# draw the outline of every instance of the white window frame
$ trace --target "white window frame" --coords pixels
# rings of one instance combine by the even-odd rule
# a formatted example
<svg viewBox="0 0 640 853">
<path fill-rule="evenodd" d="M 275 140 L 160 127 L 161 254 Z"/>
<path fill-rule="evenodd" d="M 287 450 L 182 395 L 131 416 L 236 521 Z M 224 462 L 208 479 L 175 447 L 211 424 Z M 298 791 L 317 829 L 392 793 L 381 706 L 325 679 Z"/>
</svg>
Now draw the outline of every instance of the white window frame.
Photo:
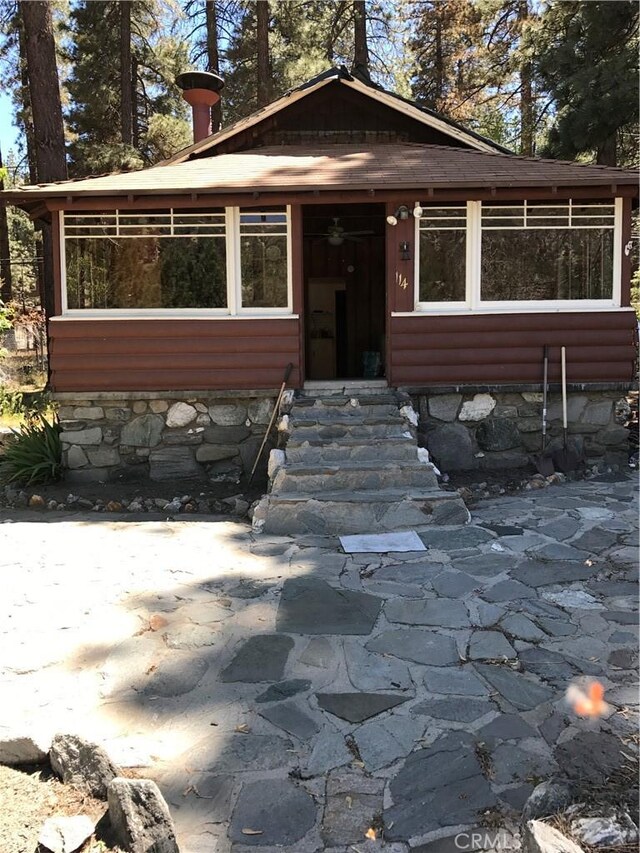
<svg viewBox="0 0 640 853">
<path fill-rule="evenodd" d="M 291 237 L 291 205 L 285 205 L 287 249 L 287 306 L 268 308 L 242 307 L 242 293 L 239 226 L 240 220 L 240 207 L 224 207 L 227 278 L 227 308 L 165 308 L 81 309 L 68 307 L 66 271 L 66 252 L 65 211 L 58 211 L 58 224 L 61 288 L 61 316 L 69 318 L 102 319 L 156 318 L 207 319 L 241 319 L 278 317 L 297 318 L 293 311 L 292 242 Z M 70 215 L 82 215 L 82 211 L 72 211 Z M 198 213 L 198 208 L 193 208 L 194 215 Z M 251 208 L 242 208 L 243 213 Z"/>
<path fill-rule="evenodd" d="M 292 278 L 291 208 L 288 204 L 285 208 L 286 220 L 287 273 L 287 305 L 279 307 L 246 307 L 242 305 L 241 254 L 241 243 L 240 222 L 241 213 L 251 212 L 252 208 L 242 208 L 238 207 L 230 208 L 232 212 L 233 258 L 233 264 L 227 264 L 233 280 L 230 288 L 233 292 L 233 302 L 236 315 L 241 316 L 270 316 L 291 315 L 293 295 Z M 261 213 L 260 209 L 256 208 L 254 213 Z"/>
<path fill-rule="evenodd" d="M 444 225 L 440 230 L 448 230 L 465 231 L 466 236 L 465 245 L 465 301 L 420 301 L 420 218 L 415 218 L 415 232 L 414 243 L 415 247 L 414 270 L 414 304 L 416 312 L 427 312 L 431 313 L 440 311 L 444 309 L 454 312 L 459 311 L 467 311 L 471 309 L 470 295 L 471 291 L 470 284 L 471 263 L 472 259 L 470 249 L 472 242 L 470 238 L 469 227 L 471 221 L 470 216 L 470 208 L 475 202 L 469 201 L 450 206 L 461 209 L 466 207 L 466 223 L 464 227 L 448 227 Z M 430 206 L 437 208 L 437 203 Z M 443 204 L 442 208 L 450 205 Z"/>
<path fill-rule="evenodd" d="M 466 302 L 419 302 L 420 286 L 419 273 L 420 267 L 420 227 L 418 218 L 415 225 L 415 246 L 414 279 L 415 306 L 413 312 L 394 312 L 393 316 L 409 316 L 420 313 L 433 315 L 440 314 L 550 312 L 568 312 L 596 310 L 621 310 L 622 292 L 622 236 L 623 198 L 614 198 L 612 299 L 538 300 L 482 300 L 481 287 L 482 231 L 482 201 L 467 201 L 467 236 L 465 261 L 466 271 Z M 603 226 L 572 226 L 574 227 L 597 228 Z M 432 202 L 424 206 L 438 207 Z M 575 205 L 580 206 L 580 200 L 576 200 Z M 567 228 L 563 225 L 555 228 Z"/>
</svg>

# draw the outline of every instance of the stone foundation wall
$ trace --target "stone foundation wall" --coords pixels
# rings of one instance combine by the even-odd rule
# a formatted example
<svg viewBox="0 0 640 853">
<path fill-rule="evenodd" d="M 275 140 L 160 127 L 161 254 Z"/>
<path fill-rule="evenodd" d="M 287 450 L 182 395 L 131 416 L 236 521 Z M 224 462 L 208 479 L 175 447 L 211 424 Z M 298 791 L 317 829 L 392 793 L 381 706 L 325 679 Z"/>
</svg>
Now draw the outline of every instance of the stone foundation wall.
<svg viewBox="0 0 640 853">
<path fill-rule="evenodd" d="M 194 478 L 216 482 L 237 482 L 251 470 L 273 410 L 275 399 L 262 395 L 239 397 L 164 395 L 138 393 L 117 398 L 113 395 L 57 395 L 64 461 L 68 480 L 94 482 L 151 480 L 160 481 Z M 259 474 L 265 476 L 269 448 L 264 451 Z"/>
<path fill-rule="evenodd" d="M 443 472 L 455 470 L 484 470 L 526 466 L 541 449 L 542 392 L 504 393 L 486 393 L 435 393 L 414 395 L 414 406 L 420 412 L 419 440 L 428 450 Z M 628 432 L 623 426 L 630 411 L 625 396 L 619 391 L 582 391 L 568 393 L 568 431 L 570 444 L 584 453 L 589 464 L 601 462 L 608 464 L 626 463 L 628 456 Z M 560 393 L 552 393 L 548 399 L 548 447 L 552 450 L 562 447 L 562 405 Z"/>
</svg>

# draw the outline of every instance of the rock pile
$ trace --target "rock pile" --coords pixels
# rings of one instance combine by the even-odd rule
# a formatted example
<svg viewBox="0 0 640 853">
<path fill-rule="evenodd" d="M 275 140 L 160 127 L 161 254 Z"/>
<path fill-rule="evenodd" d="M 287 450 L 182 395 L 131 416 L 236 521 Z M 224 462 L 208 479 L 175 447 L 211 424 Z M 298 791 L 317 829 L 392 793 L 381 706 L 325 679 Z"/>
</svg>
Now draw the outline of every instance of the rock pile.
<svg viewBox="0 0 640 853">
<path fill-rule="evenodd" d="M 51 511 L 86 511 L 106 513 L 153 513 L 173 516 L 184 513 L 216 514 L 245 517 L 251 504 L 240 494 L 218 499 L 192 495 L 175 496 L 169 500 L 165 497 L 146 498 L 140 495 L 133 498 L 114 497 L 110 499 L 83 497 L 70 492 L 63 500 L 47 499 L 45 487 L 41 487 L 44 494 L 17 488 L 8 485 L 0 489 L 0 507 L 43 509 Z"/>
<path fill-rule="evenodd" d="M 28 737 L 13 738 L 9 741 L 0 741 L 0 762 L 12 765 L 21 764 L 27 759 L 44 763 L 48 760 L 52 769 L 61 780 L 95 799 L 108 801 L 108 810 L 97 826 L 87 815 L 66 816 L 56 815 L 44 821 L 39 838 L 40 848 L 51 853 L 73 853 L 81 848 L 95 832 L 127 853 L 179 853 L 174 826 L 168 807 L 156 784 L 152 780 L 126 778 L 101 747 L 75 735 L 58 734 L 53 739 L 47 754 Z"/>
</svg>

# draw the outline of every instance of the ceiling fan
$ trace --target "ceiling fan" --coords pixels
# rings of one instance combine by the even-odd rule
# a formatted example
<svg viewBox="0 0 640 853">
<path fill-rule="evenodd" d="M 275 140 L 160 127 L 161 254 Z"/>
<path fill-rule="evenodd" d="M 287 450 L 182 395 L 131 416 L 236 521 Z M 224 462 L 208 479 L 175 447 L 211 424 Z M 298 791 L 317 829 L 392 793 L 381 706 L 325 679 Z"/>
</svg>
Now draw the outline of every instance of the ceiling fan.
<svg viewBox="0 0 640 853">
<path fill-rule="evenodd" d="M 372 235 L 376 232 L 370 230 L 350 231 L 346 229 L 339 224 L 340 217 L 333 217 L 333 223 L 328 226 L 326 232 L 321 234 L 311 234 L 307 236 L 326 239 L 329 244 L 335 246 L 339 246 L 343 244 L 345 240 L 350 240 L 356 242 L 361 242 L 360 236 Z"/>
</svg>

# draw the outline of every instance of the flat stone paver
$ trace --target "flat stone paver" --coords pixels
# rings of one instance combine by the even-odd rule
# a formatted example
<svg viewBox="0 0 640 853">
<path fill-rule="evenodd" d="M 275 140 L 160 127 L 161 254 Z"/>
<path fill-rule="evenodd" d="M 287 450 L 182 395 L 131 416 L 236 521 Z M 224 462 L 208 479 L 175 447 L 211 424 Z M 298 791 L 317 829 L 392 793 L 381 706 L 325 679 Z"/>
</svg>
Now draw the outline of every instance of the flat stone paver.
<svg viewBox="0 0 640 853">
<path fill-rule="evenodd" d="M 470 660 L 488 660 L 511 659 L 518 658 L 515 650 L 501 632 L 497 631 L 474 631 L 469 642 L 469 647 L 468 656 Z"/>
<path fill-rule="evenodd" d="M 455 851 L 455 833 L 480 827 L 487 810 L 512 826 L 535 780 L 564 773 L 599 784 L 625 766 L 636 728 L 638 647 L 637 490 L 631 478 L 580 482 L 483 501 L 473 511 L 470 526 L 417 529 L 429 550 L 394 554 L 344 554 L 332 536 L 255 536 L 247 525 L 202 518 L 170 521 L 85 515 L 54 518 L 44 513 L 11 511 L 0 522 L 0 568 L 8 579 L 0 606 L 0 642 L 2 646 L 0 746 L 12 738 L 33 737 L 47 745 L 57 731 L 80 735 L 103 746 L 115 763 L 157 781 L 170 806 L 183 853 L 275 853 L 370 853 L 381 845 L 363 838 L 367 831 L 383 832 L 388 853 Z M 608 711 L 600 719 L 584 720 L 564 701 L 568 685 L 594 676 L 604 683 Z"/>
<path fill-rule="evenodd" d="M 367 643 L 367 649 L 418 663 L 440 666 L 446 666 L 459 662 L 459 656 L 455 641 L 450 637 L 431 631 L 408 628 L 387 631 L 375 637 Z"/>
<path fill-rule="evenodd" d="M 225 682 L 262 682 L 277 681 L 282 678 L 289 654 L 294 645 L 293 639 L 285 635 L 254 636 L 244 643 L 228 666 L 224 668 L 220 674 L 220 679 Z"/>
<path fill-rule="evenodd" d="M 385 608 L 385 616 L 391 622 L 412 625 L 438 626 L 442 627 L 457 628 L 465 627 L 470 625 L 469 617 L 467 609 L 461 600 L 441 598 L 414 600 L 400 598 L 389 602 Z"/>
<path fill-rule="evenodd" d="M 317 808 L 313 798 L 303 789 L 286 780 L 272 780 L 268 785 L 258 782 L 248 783 L 243 786 L 233 813 L 229 834 L 233 841 L 250 846 L 289 845 L 300 840 L 315 823 Z"/>
<path fill-rule="evenodd" d="M 334 588 L 324 581 L 307 577 L 285 581 L 283 588 L 276 620 L 277 630 L 284 632 L 308 634 L 329 634 L 356 635 L 369 634 L 374 625 L 383 602 L 379 598 L 360 592 Z"/>
<path fill-rule="evenodd" d="M 424 667 L 424 682 L 427 689 L 432 693 L 438 693 L 447 695 L 470 696 L 483 696 L 488 694 L 489 689 L 485 682 L 479 679 L 471 669 L 454 668 Z"/>
<path fill-rule="evenodd" d="M 352 723 L 357 723 L 377 715 L 392 708 L 406 701 L 407 697 L 372 693 L 327 693 L 325 694 L 317 694 L 318 705 L 330 714 Z"/>
</svg>

